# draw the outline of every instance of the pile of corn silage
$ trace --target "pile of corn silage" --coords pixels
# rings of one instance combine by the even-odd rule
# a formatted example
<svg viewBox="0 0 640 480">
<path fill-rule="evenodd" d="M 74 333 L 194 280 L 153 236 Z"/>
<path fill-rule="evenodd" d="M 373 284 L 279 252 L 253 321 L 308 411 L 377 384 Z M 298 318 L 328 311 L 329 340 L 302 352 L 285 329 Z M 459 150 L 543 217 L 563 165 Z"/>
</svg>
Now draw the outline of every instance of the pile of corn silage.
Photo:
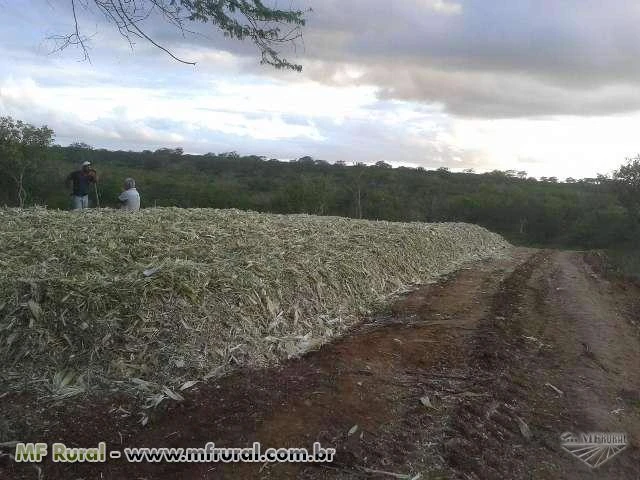
<svg viewBox="0 0 640 480">
<path fill-rule="evenodd" d="M 437 224 L 377 222 L 302 215 L 285 216 L 228 210 L 162 208 L 131 214 L 106 209 L 76 212 L 0 209 L 0 381 L 9 389 L 32 391 L 62 399 L 84 391 L 142 389 L 157 402 L 196 380 L 220 376 L 236 365 L 264 366 L 307 351 L 343 333 L 361 316 L 380 306 L 389 295 L 412 284 L 428 281 L 454 270 L 464 262 L 504 253 L 510 247 L 501 237 L 477 226 L 457 223 Z"/>
</svg>

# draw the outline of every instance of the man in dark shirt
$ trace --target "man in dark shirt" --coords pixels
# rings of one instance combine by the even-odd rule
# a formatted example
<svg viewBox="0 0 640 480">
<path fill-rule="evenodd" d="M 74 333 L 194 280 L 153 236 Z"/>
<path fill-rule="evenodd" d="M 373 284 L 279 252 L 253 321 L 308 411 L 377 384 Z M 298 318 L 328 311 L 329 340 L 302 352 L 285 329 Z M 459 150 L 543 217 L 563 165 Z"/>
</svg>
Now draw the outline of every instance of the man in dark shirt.
<svg viewBox="0 0 640 480">
<path fill-rule="evenodd" d="M 81 169 L 73 172 L 66 177 L 66 184 L 68 189 L 72 184 L 72 209 L 77 210 L 84 209 L 89 207 L 88 200 L 89 189 L 91 184 L 95 184 L 97 181 L 96 171 L 91 168 L 91 163 L 87 161 L 82 163 Z"/>
</svg>

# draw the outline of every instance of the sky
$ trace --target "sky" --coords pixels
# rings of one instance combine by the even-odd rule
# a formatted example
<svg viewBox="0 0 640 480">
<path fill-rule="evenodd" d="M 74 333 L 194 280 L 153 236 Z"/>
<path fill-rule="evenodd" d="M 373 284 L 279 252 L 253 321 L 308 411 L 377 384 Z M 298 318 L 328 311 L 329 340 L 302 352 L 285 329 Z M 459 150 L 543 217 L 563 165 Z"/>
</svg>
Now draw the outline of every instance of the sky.
<svg viewBox="0 0 640 480">
<path fill-rule="evenodd" d="M 282 56 L 303 66 L 303 72 L 279 71 L 259 63 L 259 52 L 251 43 L 225 38 L 210 25 L 193 25 L 196 34 L 183 36 L 159 17 L 151 16 L 143 26 L 152 37 L 195 66 L 181 64 L 142 40 L 132 46 L 94 9 L 78 11 L 80 30 L 90 37 L 90 62 L 74 47 L 55 52 L 53 36 L 70 33 L 74 27 L 70 0 L 0 0 L 0 114 L 52 128 L 60 145 L 83 141 L 97 148 L 136 150 L 182 147 L 188 153 L 229 152 L 289 160 L 308 155 L 322 160 L 373 163 L 381 160 L 396 166 L 483 170 L 526 170 L 529 175 L 583 178 L 608 173 L 640 152 L 640 7 L 636 0 L 509 0 L 267 0 L 268 5 L 309 11 L 302 41 L 282 47 Z"/>
</svg>

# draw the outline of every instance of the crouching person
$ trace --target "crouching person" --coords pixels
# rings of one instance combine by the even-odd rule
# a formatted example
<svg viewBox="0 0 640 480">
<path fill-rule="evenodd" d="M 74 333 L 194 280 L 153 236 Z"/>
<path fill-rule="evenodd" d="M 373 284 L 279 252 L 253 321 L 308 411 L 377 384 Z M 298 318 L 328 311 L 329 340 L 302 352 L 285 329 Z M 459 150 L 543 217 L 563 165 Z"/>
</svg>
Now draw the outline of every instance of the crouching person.
<svg viewBox="0 0 640 480">
<path fill-rule="evenodd" d="M 127 211 L 138 211 L 140 208 L 140 197 L 139 193 L 136 188 L 135 184 L 135 180 L 132 178 L 126 178 L 124 182 L 124 190 L 118 197 L 121 203 L 121 209 Z"/>
</svg>

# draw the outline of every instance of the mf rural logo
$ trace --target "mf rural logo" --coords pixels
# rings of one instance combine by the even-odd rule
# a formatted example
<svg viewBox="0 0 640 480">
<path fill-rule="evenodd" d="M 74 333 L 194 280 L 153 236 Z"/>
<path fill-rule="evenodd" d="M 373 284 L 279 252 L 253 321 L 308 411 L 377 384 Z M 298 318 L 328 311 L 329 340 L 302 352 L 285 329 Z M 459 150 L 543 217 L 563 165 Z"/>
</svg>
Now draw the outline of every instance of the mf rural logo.
<svg viewBox="0 0 640 480">
<path fill-rule="evenodd" d="M 597 432 L 574 434 L 570 432 L 566 432 L 561 435 L 561 442 L 562 448 L 573 455 L 591 468 L 594 469 L 602 465 L 623 451 L 628 445 L 627 435 L 624 433 L 609 433 Z"/>
</svg>

